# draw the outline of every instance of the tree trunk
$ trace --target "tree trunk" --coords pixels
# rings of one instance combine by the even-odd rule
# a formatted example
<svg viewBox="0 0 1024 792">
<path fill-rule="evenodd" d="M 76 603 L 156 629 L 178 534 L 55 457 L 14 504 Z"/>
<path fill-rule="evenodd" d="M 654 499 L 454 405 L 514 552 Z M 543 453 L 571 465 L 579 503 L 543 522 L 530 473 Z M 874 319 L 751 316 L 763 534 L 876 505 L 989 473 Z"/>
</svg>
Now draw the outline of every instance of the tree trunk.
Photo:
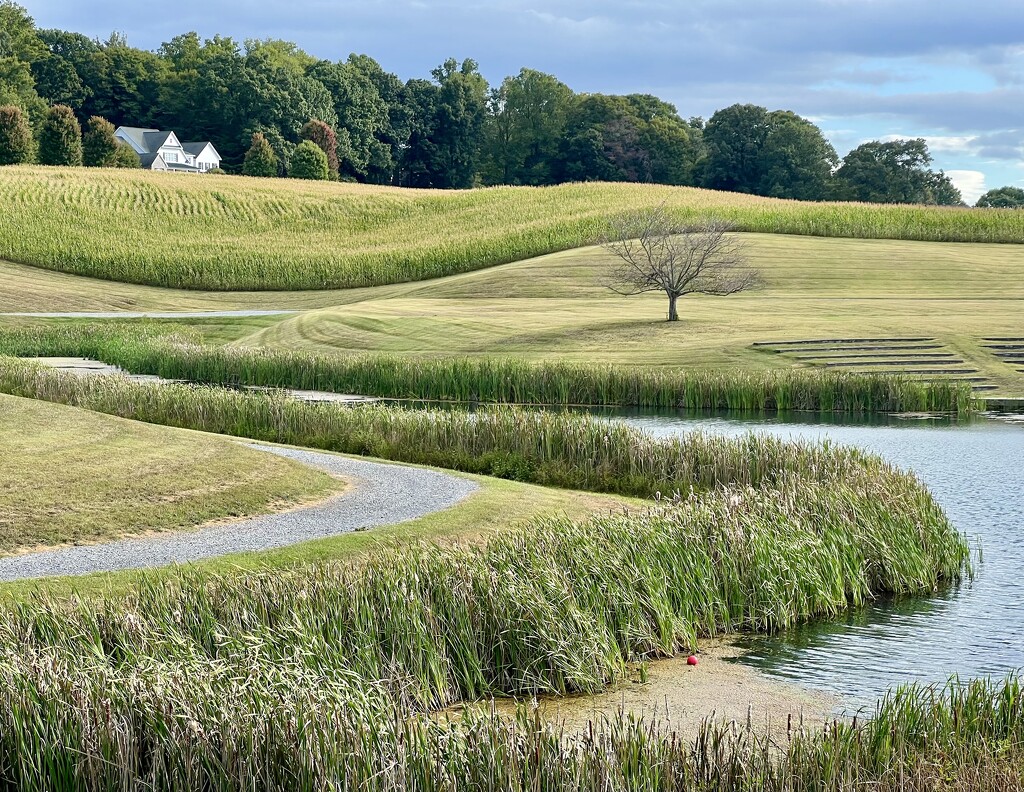
<svg viewBox="0 0 1024 792">
<path fill-rule="evenodd" d="M 669 322 L 678 321 L 677 303 L 678 295 L 669 294 L 669 305 L 668 320 Z"/>
</svg>

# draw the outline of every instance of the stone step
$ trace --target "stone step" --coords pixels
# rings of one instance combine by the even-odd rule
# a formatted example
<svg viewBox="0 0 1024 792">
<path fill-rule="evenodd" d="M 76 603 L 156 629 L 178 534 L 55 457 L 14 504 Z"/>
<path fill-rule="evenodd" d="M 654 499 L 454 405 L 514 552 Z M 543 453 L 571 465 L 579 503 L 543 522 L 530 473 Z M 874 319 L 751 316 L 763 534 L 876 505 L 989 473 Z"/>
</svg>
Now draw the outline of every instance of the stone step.
<svg viewBox="0 0 1024 792">
<path fill-rule="evenodd" d="M 822 364 L 826 367 L 880 366 L 890 365 L 903 366 L 932 365 L 939 363 L 957 365 L 964 364 L 965 360 L 957 358 L 944 358 L 940 360 L 925 360 L 889 359 L 885 360 L 869 361 L 829 362 Z"/>
<path fill-rule="evenodd" d="M 782 346 L 816 344 L 836 344 L 869 343 L 908 342 L 914 342 L 933 341 L 936 339 L 929 337 L 921 337 L 919 338 L 870 338 L 836 339 L 820 339 L 753 342 L 752 346 Z"/>
<path fill-rule="evenodd" d="M 799 360 L 820 360 L 824 361 L 833 360 L 878 359 L 910 359 L 935 360 L 953 357 L 953 353 L 945 352 L 924 353 L 909 355 L 902 355 L 898 353 L 912 351 L 903 349 L 890 352 L 885 352 L 881 354 L 869 353 L 845 354 L 841 353 L 831 354 L 800 354 L 790 353 L 793 358 Z"/>
</svg>

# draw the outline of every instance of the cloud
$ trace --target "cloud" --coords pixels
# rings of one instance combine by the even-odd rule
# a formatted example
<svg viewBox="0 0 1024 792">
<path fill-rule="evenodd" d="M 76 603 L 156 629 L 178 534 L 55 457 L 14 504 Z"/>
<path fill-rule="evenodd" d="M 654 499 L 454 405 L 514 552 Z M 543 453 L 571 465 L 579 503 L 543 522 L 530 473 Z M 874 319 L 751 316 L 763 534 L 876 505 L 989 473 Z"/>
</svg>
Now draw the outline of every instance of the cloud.
<svg viewBox="0 0 1024 792">
<path fill-rule="evenodd" d="M 960 191 L 965 201 L 969 204 L 973 205 L 981 195 L 987 191 L 985 174 L 975 170 L 950 170 L 945 173 Z"/>
<path fill-rule="evenodd" d="M 849 139 L 895 134 L 934 139 L 937 157 L 961 170 L 979 169 L 989 160 L 1004 169 L 1021 156 L 1024 109 L 1024 33 L 1019 0 L 734 0 L 428 0 L 300 0 L 254 3 L 249 0 L 175 0 L 173 14 L 154 13 L 152 6 L 109 0 L 24 0 L 41 26 L 69 29 L 104 38 L 117 28 L 135 45 L 152 48 L 191 28 L 208 38 L 218 33 L 242 39 L 272 37 L 293 40 L 318 57 L 341 60 L 351 52 L 368 53 L 404 79 L 423 76 L 448 57 L 474 57 L 492 84 L 526 66 L 554 74 L 578 91 L 651 92 L 675 104 L 684 116 L 703 115 L 736 102 L 751 102 L 813 116 L 825 127 L 854 131 L 835 142 L 838 149 Z"/>
</svg>

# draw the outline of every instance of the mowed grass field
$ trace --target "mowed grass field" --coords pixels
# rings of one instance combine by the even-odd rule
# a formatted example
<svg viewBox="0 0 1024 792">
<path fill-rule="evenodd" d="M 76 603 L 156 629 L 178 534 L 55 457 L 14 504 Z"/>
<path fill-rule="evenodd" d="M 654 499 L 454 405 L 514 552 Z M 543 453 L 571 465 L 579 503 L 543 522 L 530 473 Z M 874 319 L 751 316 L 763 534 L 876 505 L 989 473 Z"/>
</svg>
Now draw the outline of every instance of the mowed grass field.
<svg viewBox="0 0 1024 792">
<path fill-rule="evenodd" d="M 983 339 L 994 337 L 1024 337 L 1024 246 L 845 239 L 767 234 L 744 234 L 750 262 L 762 272 L 766 285 L 759 291 L 723 298 L 689 296 L 680 301 L 681 322 L 665 323 L 666 300 L 656 295 L 622 298 L 602 286 L 601 271 L 610 258 L 599 247 L 583 248 L 434 280 L 370 288 L 313 292 L 202 292 L 120 284 L 0 262 L 0 311 L 46 311 L 284 309 L 300 311 L 295 316 L 187 321 L 211 341 L 307 350 L 449 356 L 515 356 L 535 360 L 565 360 L 663 366 L 760 369 L 807 365 L 796 356 L 775 354 L 752 346 L 757 342 L 838 338 L 930 337 L 940 352 L 955 356 L 1003 395 L 1024 395 L 1024 367 L 999 358 Z"/>
<path fill-rule="evenodd" d="M 572 184 L 543 188 L 507 187 L 468 191 L 424 191 L 359 185 L 214 176 L 193 179 L 153 172 L 11 166 L 0 173 L 0 259 L 124 282 L 207 290 L 298 290 L 371 286 L 441 277 L 595 243 L 605 231 L 609 219 L 625 211 L 665 204 L 680 218 L 716 217 L 731 221 L 742 231 L 837 237 L 1024 243 L 1024 214 L 1017 211 L 795 202 L 696 189 L 634 184 Z"/>
<path fill-rule="evenodd" d="M 575 250 L 431 282 L 341 293 L 346 303 L 285 318 L 236 342 L 249 345 L 355 352 L 475 356 L 514 355 L 537 360 L 553 359 L 712 368 L 769 368 L 803 365 L 792 357 L 760 350 L 751 345 L 766 341 L 841 338 L 930 337 L 1006 395 L 1024 395 L 1024 372 L 985 347 L 984 337 L 1024 336 L 1024 246 L 834 239 L 772 235 L 746 235 L 750 262 L 764 273 L 763 290 L 724 298 L 689 296 L 680 301 L 681 322 L 665 323 L 666 300 L 656 295 L 621 298 L 602 286 L 600 274 L 609 254 L 597 248 Z"/>
<path fill-rule="evenodd" d="M 0 542 L 0 555 L 40 546 L 86 543 L 150 531 L 192 528 L 209 521 L 263 513 L 328 496 L 343 489 L 343 484 L 330 476 L 286 459 L 259 452 L 227 439 L 121 419 L 71 407 L 0 395 Z"/>
</svg>

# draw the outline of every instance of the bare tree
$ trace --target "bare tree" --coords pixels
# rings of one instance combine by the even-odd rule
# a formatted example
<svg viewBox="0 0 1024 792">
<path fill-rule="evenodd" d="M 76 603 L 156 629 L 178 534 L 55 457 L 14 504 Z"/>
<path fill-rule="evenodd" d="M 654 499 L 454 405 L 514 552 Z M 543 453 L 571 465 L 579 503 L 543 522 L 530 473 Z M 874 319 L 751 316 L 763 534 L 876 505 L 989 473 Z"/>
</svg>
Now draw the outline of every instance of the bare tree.
<svg viewBox="0 0 1024 792">
<path fill-rule="evenodd" d="M 678 321 L 677 299 L 691 293 L 724 296 L 755 288 L 761 283 L 759 273 L 747 265 L 743 245 L 731 231 L 729 223 L 714 219 L 697 223 L 681 224 L 672 217 L 662 204 L 653 209 L 628 215 L 613 223 L 603 247 L 618 258 L 606 278 L 606 286 L 623 295 L 633 295 L 645 292 L 664 291 L 669 301 L 668 321 Z"/>
</svg>

